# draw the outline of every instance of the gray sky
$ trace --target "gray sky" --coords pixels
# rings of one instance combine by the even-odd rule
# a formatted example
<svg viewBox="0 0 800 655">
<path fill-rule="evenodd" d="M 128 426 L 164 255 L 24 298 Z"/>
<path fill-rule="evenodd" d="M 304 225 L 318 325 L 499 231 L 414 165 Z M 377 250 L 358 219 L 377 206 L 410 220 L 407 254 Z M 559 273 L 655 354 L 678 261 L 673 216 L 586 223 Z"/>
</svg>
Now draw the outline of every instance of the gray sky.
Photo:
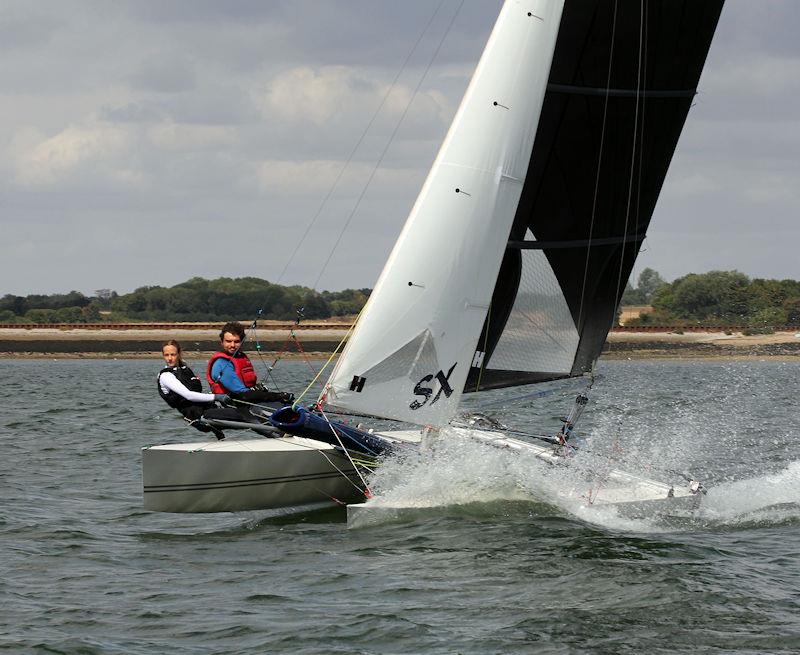
<svg viewBox="0 0 800 655">
<path fill-rule="evenodd" d="M 500 0 L 465 0 L 428 73 L 422 77 L 460 1 L 446 0 L 436 16 L 432 0 L 262 0 L 58 1 L 0 0 L 0 295 L 114 289 L 122 293 L 144 285 L 171 285 L 195 276 L 255 276 L 288 284 L 313 285 L 418 83 L 422 85 L 316 288 L 372 287 L 433 160 L 500 6 Z M 697 96 L 667 179 L 635 275 L 649 265 L 669 280 L 689 272 L 736 268 L 753 277 L 800 278 L 796 252 L 800 239 L 800 3 L 794 0 L 727 0 Z M 384 97 L 385 103 L 298 254 L 281 277 L 289 259 Z M 390 95 L 385 94 L 429 20 L 430 26 Z"/>
</svg>

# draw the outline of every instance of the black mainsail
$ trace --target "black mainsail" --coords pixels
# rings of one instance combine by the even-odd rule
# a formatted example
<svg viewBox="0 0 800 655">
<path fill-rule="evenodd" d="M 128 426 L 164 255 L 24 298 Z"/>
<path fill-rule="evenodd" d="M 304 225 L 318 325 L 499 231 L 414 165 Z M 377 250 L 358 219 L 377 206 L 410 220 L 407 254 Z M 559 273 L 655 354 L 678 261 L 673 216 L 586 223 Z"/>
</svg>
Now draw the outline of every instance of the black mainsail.
<svg viewBox="0 0 800 655">
<path fill-rule="evenodd" d="M 691 105 L 724 0 L 567 0 L 563 10 L 547 89 L 523 189 L 487 318 L 464 391 L 510 386 L 580 375 L 590 370 L 601 351 L 655 207 L 665 176 Z M 541 355 L 551 349 L 553 357 Z"/>
</svg>

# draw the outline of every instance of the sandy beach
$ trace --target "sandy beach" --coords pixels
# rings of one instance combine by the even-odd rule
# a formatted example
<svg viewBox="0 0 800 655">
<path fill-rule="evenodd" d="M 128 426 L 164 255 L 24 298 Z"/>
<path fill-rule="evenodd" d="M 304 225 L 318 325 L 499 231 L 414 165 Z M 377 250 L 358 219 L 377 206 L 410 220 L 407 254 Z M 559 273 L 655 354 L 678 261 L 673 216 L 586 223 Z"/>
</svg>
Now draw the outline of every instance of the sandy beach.
<svg viewBox="0 0 800 655">
<path fill-rule="evenodd" d="M 682 334 L 673 332 L 650 332 L 612 331 L 608 336 L 602 358 L 609 359 L 647 359 L 668 358 L 705 359 L 709 358 L 742 359 L 782 358 L 794 360 L 800 359 L 800 332 L 784 331 L 761 335 L 746 335 L 741 332 L 687 332 Z"/>
<path fill-rule="evenodd" d="M 205 356 L 215 350 L 218 342 L 218 329 L 187 327 L 171 329 L 154 329 L 143 325 L 141 329 L 0 328 L 0 357 L 9 358 L 96 358 L 115 357 L 120 358 L 157 357 L 163 340 L 177 339 L 186 351 L 198 356 Z M 626 331 L 611 331 L 602 357 L 607 359 L 684 358 L 754 358 L 775 357 L 791 359 L 800 359 L 800 333 L 792 331 L 763 335 L 745 335 L 740 332 L 687 332 L 682 334 L 668 331 Z M 345 336 L 348 328 L 345 324 L 333 324 L 329 327 L 295 328 L 295 333 L 305 352 L 315 357 L 328 357 Z M 284 351 L 290 335 L 289 326 L 269 325 L 255 333 L 262 353 L 274 354 Z M 248 352 L 256 349 L 253 338 L 249 337 Z M 296 356 L 293 344 L 284 356 Z"/>
</svg>

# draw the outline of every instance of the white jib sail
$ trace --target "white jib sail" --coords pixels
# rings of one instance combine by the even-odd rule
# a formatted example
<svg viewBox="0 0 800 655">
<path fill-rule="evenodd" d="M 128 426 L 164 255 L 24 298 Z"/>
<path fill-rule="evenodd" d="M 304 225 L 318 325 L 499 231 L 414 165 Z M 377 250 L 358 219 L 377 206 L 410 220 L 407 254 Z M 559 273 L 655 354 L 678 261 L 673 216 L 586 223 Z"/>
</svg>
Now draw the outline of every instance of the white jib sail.
<svg viewBox="0 0 800 655">
<path fill-rule="evenodd" d="M 488 309 L 527 170 L 544 97 L 564 0 L 506 0 L 456 116 L 422 189 L 347 346 L 326 387 L 326 401 L 334 406 L 424 425 L 444 425 L 455 413 Z"/>
</svg>

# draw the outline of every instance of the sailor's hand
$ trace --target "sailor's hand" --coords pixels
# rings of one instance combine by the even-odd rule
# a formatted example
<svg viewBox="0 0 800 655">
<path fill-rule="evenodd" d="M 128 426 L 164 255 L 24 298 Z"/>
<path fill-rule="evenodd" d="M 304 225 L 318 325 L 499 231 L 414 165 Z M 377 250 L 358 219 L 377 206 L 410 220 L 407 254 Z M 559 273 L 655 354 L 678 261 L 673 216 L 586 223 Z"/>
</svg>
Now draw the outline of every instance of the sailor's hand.
<svg viewBox="0 0 800 655">
<path fill-rule="evenodd" d="M 214 395 L 215 401 L 216 401 L 223 405 L 228 405 L 231 401 L 231 397 L 227 394 L 216 394 Z"/>
<path fill-rule="evenodd" d="M 292 404 L 295 399 L 294 394 L 288 392 L 280 393 L 280 402 L 281 402 L 287 405 Z"/>
</svg>

